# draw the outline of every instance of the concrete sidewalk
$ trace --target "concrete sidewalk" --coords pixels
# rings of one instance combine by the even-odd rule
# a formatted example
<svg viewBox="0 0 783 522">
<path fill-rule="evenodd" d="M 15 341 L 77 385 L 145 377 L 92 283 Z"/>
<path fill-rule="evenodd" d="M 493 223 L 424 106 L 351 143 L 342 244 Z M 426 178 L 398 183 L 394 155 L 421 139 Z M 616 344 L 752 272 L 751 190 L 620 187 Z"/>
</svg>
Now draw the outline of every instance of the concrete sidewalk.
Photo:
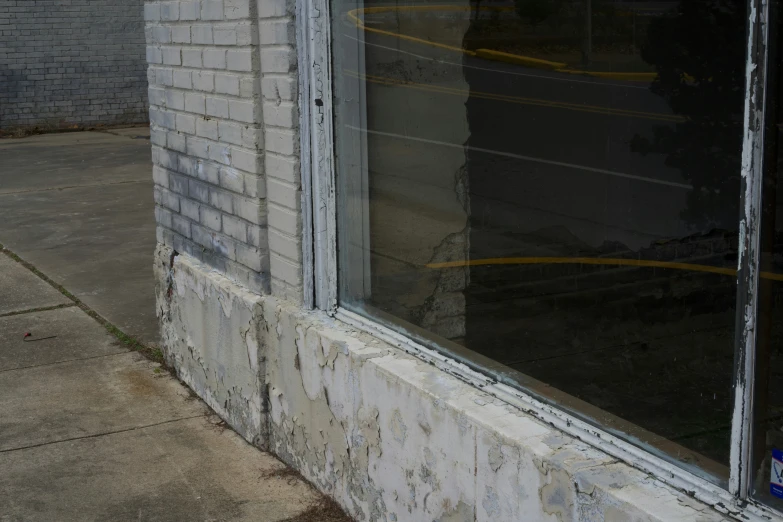
<svg viewBox="0 0 783 522">
<path fill-rule="evenodd" d="M 86 313 L 97 313 L 124 331 L 146 341 L 155 337 L 152 259 L 153 232 L 151 186 L 141 175 L 150 176 L 147 140 L 85 132 L 0 142 L 0 208 L 4 217 L 0 229 L 0 291 L 0 521 L 186 521 L 348 521 L 339 509 L 275 458 L 246 443 L 161 366 L 126 348 L 107 328 Z M 22 263 L 16 254 L 76 297 L 69 298 Z M 139 221 L 150 226 L 124 226 Z"/>
</svg>

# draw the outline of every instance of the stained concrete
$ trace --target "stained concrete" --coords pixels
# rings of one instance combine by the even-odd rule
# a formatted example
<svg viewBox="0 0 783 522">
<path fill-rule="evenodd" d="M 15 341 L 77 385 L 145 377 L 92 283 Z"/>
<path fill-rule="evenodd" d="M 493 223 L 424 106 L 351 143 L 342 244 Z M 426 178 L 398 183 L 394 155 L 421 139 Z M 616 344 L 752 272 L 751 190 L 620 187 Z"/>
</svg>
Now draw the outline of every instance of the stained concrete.
<svg viewBox="0 0 783 522">
<path fill-rule="evenodd" d="M 0 317 L 0 372 L 8 370 L 97 357 L 125 352 L 114 337 L 107 335 L 105 330 L 76 306 L 66 308 Z M 29 337 L 25 339 L 25 333 L 31 333 Z"/>
<path fill-rule="evenodd" d="M 0 294 L 0 315 L 41 307 L 48 307 L 66 304 L 71 302 L 67 298 L 20 264 L 7 256 L 0 254 L 0 286 L 3 290 Z"/>
<path fill-rule="evenodd" d="M 148 133 L 147 129 L 136 127 L 128 130 L 129 137 L 100 132 L 86 132 L 46 135 L 0 141 L 3 171 L 0 175 L 0 206 L 3 210 L 3 218 L 0 222 L 0 242 L 63 286 L 124 332 L 146 342 L 158 342 L 158 326 L 155 311 L 151 258 L 155 245 L 150 152 L 149 140 L 133 138 Z"/>
<path fill-rule="evenodd" d="M 275 458 L 251 446 L 229 428 L 200 400 L 159 365 L 125 348 L 97 322 L 76 306 L 0 317 L 0 517 L 1 521 L 74 521 L 78 520 L 147 521 L 207 520 L 212 521 L 268 521 L 293 520 L 306 515 L 333 522 L 343 519 L 315 514 L 326 501 L 315 490 Z M 52 300 L 46 292 L 39 292 L 28 304 L 36 309 Z M 22 282 L 30 279 L 14 265 L 0 283 L 17 275 Z M 0 296 L 21 283 L 0 286 Z M 33 334 L 25 342 L 24 331 Z"/>
</svg>

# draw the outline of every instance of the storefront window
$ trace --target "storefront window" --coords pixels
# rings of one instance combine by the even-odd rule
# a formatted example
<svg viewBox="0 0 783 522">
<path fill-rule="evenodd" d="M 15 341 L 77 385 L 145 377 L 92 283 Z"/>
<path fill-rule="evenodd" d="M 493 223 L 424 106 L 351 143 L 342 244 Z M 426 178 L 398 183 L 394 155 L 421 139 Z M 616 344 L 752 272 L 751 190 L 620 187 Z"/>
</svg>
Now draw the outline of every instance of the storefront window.
<svg viewBox="0 0 783 522">
<path fill-rule="evenodd" d="M 439 5 L 408 2 L 360 3 L 338 0 L 331 3 L 340 305 L 389 326 L 559 407 L 719 485 L 728 482 L 732 412 L 743 133 L 747 6 L 744 0 L 648 2 L 537 0 L 457 2 Z M 782 432 L 783 404 L 772 390 L 758 403 L 758 422 L 766 431 L 757 444 L 764 455 Z M 775 264 L 777 250 L 773 167 L 765 191 L 766 271 L 783 274 Z M 770 363 L 762 376 L 775 390 L 776 322 L 770 319 L 758 353 Z M 759 311 L 775 318 L 779 280 L 766 278 Z M 758 453 L 759 473 L 769 475 L 770 459 Z"/>
</svg>

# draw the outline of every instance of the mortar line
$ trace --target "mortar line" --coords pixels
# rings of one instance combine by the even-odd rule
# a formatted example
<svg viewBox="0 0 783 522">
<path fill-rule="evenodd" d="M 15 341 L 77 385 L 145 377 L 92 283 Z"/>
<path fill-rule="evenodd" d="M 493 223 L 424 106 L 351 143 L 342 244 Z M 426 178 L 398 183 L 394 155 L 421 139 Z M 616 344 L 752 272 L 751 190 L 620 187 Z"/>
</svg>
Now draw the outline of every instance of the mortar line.
<svg viewBox="0 0 783 522">
<path fill-rule="evenodd" d="M 76 306 L 74 302 L 44 307 L 33 308 L 15 311 L 0 314 L 0 318 L 39 312 L 48 311 L 71 307 Z"/>
<path fill-rule="evenodd" d="M 32 449 L 45 446 L 74 441 L 101 437 L 116 434 L 145 429 L 162 425 L 199 418 L 206 418 L 209 414 L 203 414 L 175 419 L 171 419 L 151 424 L 110 431 L 59 440 L 40 443 L 31 445 L 5 449 L 0 449 L 0 454 L 23 450 Z"/>
<path fill-rule="evenodd" d="M 20 367 L 14 368 L 0 369 L 0 374 L 13 371 L 44 367 L 73 362 L 83 361 L 95 359 L 120 355 L 124 355 L 130 353 L 134 353 L 131 351 L 124 351 L 122 352 L 92 356 L 82 358 L 70 359 L 48 363 Z"/>
</svg>

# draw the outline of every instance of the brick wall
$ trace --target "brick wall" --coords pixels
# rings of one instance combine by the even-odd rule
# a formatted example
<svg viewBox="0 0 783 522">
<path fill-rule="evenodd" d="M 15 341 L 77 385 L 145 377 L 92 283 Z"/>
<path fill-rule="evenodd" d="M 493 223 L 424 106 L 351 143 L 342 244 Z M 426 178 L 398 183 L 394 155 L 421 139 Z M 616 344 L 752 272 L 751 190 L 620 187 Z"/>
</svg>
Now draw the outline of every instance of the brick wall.
<svg viewBox="0 0 783 522">
<path fill-rule="evenodd" d="M 147 110 L 142 2 L 138 0 L 3 0 L 0 4 L 0 128 L 31 125 L 107 124 L 147 121 Z"/>
<path fill-rule="evenodd" d="M 296 300 L 301 300 L 301 234 L 296 66 L 292 4 L 271 0 L 189 0 L 146 3 L 145 8 L 150 111 L 152 137 L 158 241 L 208 264 L 254 292 L 275 293 Z"/>
</svg>

